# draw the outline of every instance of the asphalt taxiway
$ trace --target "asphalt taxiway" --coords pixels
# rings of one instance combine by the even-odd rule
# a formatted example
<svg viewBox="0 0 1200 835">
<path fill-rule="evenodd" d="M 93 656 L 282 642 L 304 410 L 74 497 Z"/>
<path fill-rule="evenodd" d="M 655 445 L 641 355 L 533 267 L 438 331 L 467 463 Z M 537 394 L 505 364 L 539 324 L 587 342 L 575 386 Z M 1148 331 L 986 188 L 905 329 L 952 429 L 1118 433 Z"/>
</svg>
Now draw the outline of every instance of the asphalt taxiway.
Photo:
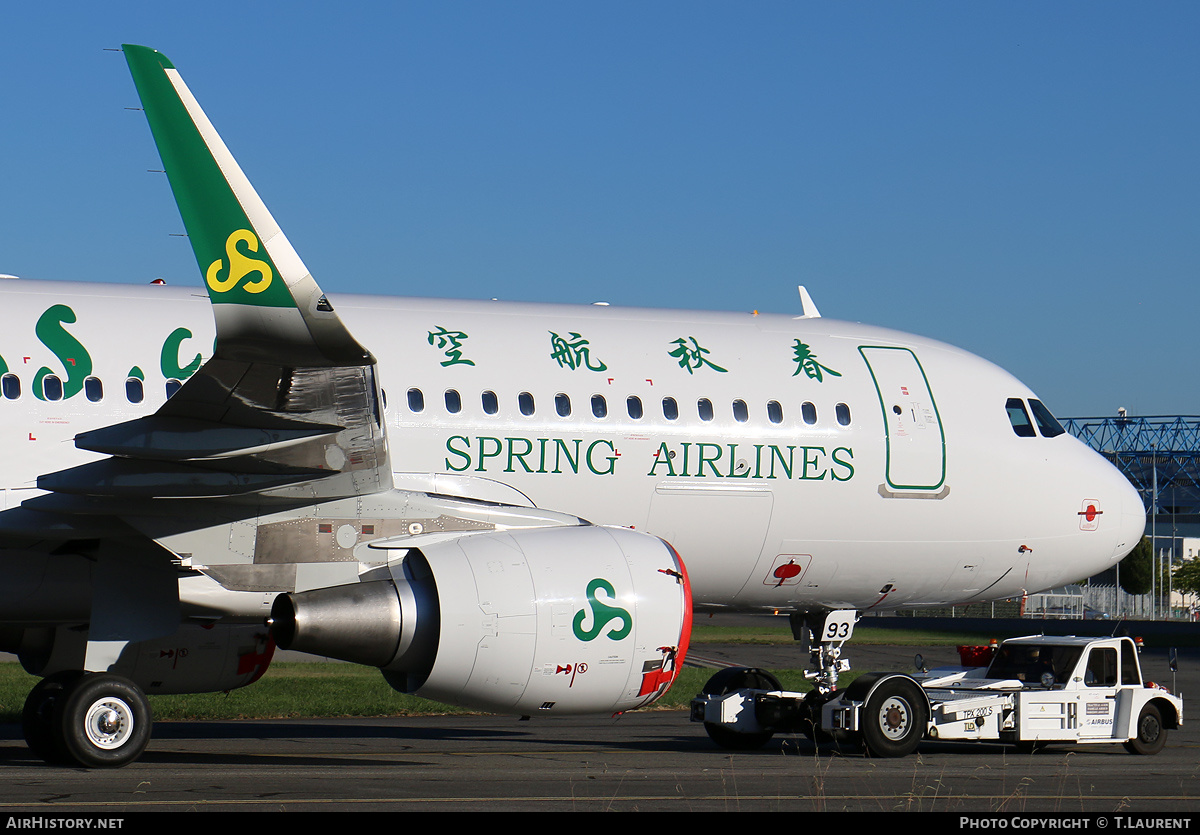
<svg viewBox="0 0 1200 835">
<path fill-rule="evenodd" d="M 150 811 L 634 811 L 878 811 L 1116 813 L 1200 812 L 1200 732 L 1191 725 L 1172 733 L 1165 751 L 1149 758 L 1130 755 L 1120 745 L 1054 747 L 1029 755 L 999 745 L 924 743 L 916 755 L 896 760 L 867 759 L 857 748 L 816 747 L 800 736 L 779 736 L 758 752 L 729 752 L 711 745 L 703 729 L 680 711 L 646 711 L 610 718 L 551 718 L 528 721 L 496 716 L 310 721 L 236 721 L 157 723 L 150 747 L 138 762 L 116 771 L 49 767 L 29 755 L 17 725 L 0 726 L 0 811 L 113 816 Z M 930 666 L 952 661 L 953 649 L 856 647 L 856 668 L 910 669 L 913 652 L 923 651 Z M 1182 693 L 1200 692 L 1200 657 L 1185 653 L 1175 685 Z M 1142 655 L 1147 677 L 1171 686 L 1165 651 L 1148 651 Z M 755 648 L 752 662 L 769 667 L 777 650 L 787 656 L 778 666 L 797 666 L 795 649 Z M 745 660 L 748 648 L 699 645 L 696 656 Z"/>
</svg>

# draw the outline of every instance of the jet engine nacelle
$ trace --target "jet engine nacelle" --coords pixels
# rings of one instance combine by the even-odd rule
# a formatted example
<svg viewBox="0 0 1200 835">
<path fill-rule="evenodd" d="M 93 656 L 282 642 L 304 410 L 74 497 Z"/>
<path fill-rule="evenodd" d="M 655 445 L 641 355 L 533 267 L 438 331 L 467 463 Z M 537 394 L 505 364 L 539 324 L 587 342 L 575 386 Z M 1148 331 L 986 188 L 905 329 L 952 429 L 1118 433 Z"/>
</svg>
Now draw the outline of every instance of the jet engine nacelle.
<svg viewBox="0 0 1200 835">
<path fill-rule="evenodd" d="M 444 702 L 497 712 L 520 714 L 610 712 L 645 706 L 667 691 L 683 662 L 691 627 L 691 596 L 683 562 L 663 540 L 623 528 L 579 526 L 468 535 L 410 550 L 389 565 L 390 578 L 279 596 L 272 611 L 272 631 L 279 646 L 378 666 L 395 689 Z"/>
</svg>

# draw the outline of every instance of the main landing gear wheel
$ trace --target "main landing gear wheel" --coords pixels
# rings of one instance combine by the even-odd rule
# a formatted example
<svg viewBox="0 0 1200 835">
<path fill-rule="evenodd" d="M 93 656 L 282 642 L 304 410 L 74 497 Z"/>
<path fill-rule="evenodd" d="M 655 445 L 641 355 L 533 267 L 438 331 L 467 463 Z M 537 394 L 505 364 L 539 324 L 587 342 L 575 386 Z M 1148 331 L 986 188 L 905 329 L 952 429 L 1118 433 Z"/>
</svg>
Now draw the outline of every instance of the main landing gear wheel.
<svg viewBox="0 0 1200 835">
<path fill-rule="evenodd" d="M 1124 747 L 1131 753 L 1143 755 L 1151 755 L 1156 754 L 1162 750 L 1166 743 L 1167 737 L 1167 730 L 1163 725 L 1161 713 L 1155 705 L 1147 704 L 1142 710 L 1137 721 L 1136 730 L 1137 736 L 1124 743 Z"/>
<path fill-rule="evenodd" d="M 884 679 L 869 696 L 862 711 L 862 738 L 869 755 L 882 758 L 902 757 L 914 752 L 925 733 L 928 722 L 928 710 L 924 695 L 914 682 L 902 678 Z"/>
<path fill-rule="evenodd" d="M 126 679 L 105 673 L 58 673 L 43 680 L 31 692 L 25 703 L 22 720 L 26 740 L 33 752 L 49 762 L 57 764 L 76 764 L 88 767 L 120 767 L 134 761 L 142 754 L 150 739 L 152 716 L 148 702 L 138 687 Z"/>
<path fill-rule="evenodd" d="M 24 737 L 32 753 L 50 763 L 66 763 L 66 757 L 57 741 L 55 729 L 55 717 L 58 705 L 63 700 L 69 686 L 84 674 L 72 671 L 59 673 L 42 679 L 30 692 L 24 704 L 22 715 L 22 728 Z"/>
<path fill-rule="evenodd" d="M 733 667 L 721 670 L 709 679 L 702 690 L 704 695 L 722 695 L 744 689 L 767 690 L 782 690 L 779 680 L 768 671 L 756 668 Z M 772 731 L 740 732 L 720 724 L 705 722 L 704 727 L 710 738 L 720 747 L 732 750 L 755 750 L 766 744 L 774 736 Z"/>
</svg>

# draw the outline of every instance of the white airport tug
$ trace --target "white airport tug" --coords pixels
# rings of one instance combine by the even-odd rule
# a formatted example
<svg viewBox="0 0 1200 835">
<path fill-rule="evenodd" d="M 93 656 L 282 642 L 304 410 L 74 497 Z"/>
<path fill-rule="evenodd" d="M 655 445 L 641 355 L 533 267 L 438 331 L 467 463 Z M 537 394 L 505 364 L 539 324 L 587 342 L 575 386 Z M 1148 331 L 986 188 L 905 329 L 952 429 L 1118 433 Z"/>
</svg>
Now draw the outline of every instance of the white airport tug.
<svg viewBox="0 0 1200 835">
<path fill-rule="evenodd" d="M 1030 750 L 1046 743 L 1122 743 L 1133 754 L 1155 754 L 1164 747 L 1168 730 L 1182 726 L 1182 699 L 1142 676 L 1136 643 L 1128 637 L 1100 638 L 1034 636 L 1010 639 L 995 647 L 959 648 L 965 664 L 973 659 L 981 666 L 945 668 L 915 674 L 869 673 L 858 677 L 843 691 L 801 693 L 783 691 L 770 673 L 750 668 L 730 668 L 717 673 L 691 703 L 691 720 L 704 722 L 709 735 L 723 747 L 739 749 L 758 748 L 777 732 L 802 732 L 814 739 L 860 740 L 871 757 L 900 757 L 913 752 L 921 740 L 1006 742 Z"/>
</svg>

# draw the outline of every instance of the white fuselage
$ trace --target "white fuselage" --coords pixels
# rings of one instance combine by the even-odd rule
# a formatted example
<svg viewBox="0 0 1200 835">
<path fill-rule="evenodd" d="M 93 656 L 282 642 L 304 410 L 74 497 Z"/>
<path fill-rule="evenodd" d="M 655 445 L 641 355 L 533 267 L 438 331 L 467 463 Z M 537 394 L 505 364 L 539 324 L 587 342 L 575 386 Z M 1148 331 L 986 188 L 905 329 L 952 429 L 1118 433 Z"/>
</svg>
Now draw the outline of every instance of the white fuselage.
<svg viewBox="0 0 1200 835">
<path fill-rule="evenodd" d="M 674 544 L 689 568 L 697 608 L 795 611 L 816 607 L 871 609 L 1003 598 L 1070 582 L 1107 568 L 1139 541 L 1145 516 L 1137 493 L 1113 467 L 1070 435 L 1018 437 L 1006 412 L 1006 401 L 1036 397 L 1027 387 L 995 365 L 942 343 L 889 330 L 820 318 L 339 295 L 330 300 L 352 333 L 375 352 L 386 397 L 389 446 L 397 486 L 542 507 L 655 534 Z M 6 507 L 34 494 L 36 476 L 90 459 L 70 443 L 76 433 L 151 413 L 164 401 L 168 378 L 185 379 L 213 349 L 212 309 L 202 289 L 13 281 L 0 283 L 8 326 L 0 337 L 0 356 L 20 384 L 20 396 L 0 398 Z M 64 382 L 64 398 L 54 401 L 33 396 L 42 367 Z M 144 378 L 144 401 L 130 403 L 125 384 L 135 366 Z"/>
</svg>

